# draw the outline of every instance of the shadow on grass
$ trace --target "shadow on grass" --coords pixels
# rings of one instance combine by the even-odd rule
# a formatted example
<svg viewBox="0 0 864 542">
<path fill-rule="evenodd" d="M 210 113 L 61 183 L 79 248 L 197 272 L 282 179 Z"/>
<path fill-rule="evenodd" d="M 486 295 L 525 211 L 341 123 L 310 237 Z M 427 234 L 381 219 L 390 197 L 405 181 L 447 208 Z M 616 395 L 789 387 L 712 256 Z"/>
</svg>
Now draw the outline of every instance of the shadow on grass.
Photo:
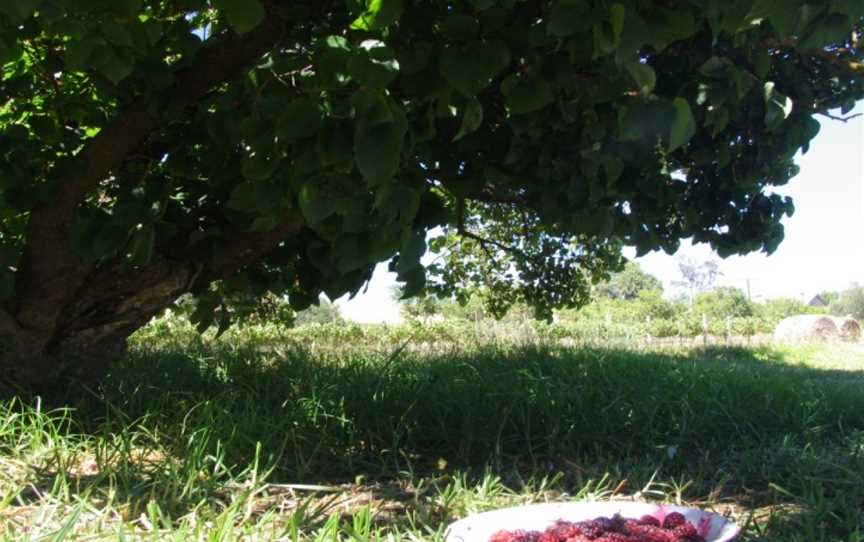
<svg viewBox="0 0 864 542">
<path fill-rule="evenodd" d="M 565 457 L 694 456 L 764 447 L 765 442 L 808 444 L 839 438 L 855 430 L 864 430 L 864 371 L 824 370 L 784 364 L 780 353 L 764 349 L 718 348 L 680 353 L 609 350 L 479 350 L 461 355 L 392 357 L 360 354 L 347 358 L 313 359 L 300 351 L 278 355 L 220 345 L 210 349 L 136 354 L 119 366 L 102 391 L 100 402 L 80 404 L 77 417 L 83 431 L 104 431 L 114 424 L 143 419 L 171 434 L 201 430 L 214 445 L 220 441 L 230 459 L 240 463 L 252 460 L 258 442 L 266 452 L 280 454 L 279 469 L 293 477 L 346 475 L 352 478 L 359 472 L 421 470 L 438 465 L 442 459 L 454 466 L 524 463 L 536 466 Z"/>
<path fill-rule="evenodd" d="M 714 348 L 677 353 L 644 351 L 539 349 L 481 350 L 451 355 L 358 355 L 316 358 L 299 351 L 277 353 L 216 343 L 210 346 L 134 353 L 114 371 L 97 398 L 75 405 L 73 430 L 103 443 L 105 455 L 118 454 L 97 479 L 77 480 L 76 484 L 111 483 L 122 499 L 155 497 L 182 509 L 220 492 L 224 482 L 266 475 L 271 483 L 347 484 L 361 474 L 367 482 L 424 478 L 433 480 L 457 469 L 477 478 L 489 468 L 503 477 L 505 486 L 518 488 L 526 478 L 560 475 L 555 490 L 570 495 L 606 476 L 610 484 L 633 492 L 641 488 L 690 500 L 730 501 L 752 509 L 793 501 L 817 512 L 778 514 L 775 519 L 802 532 L 830 517 L 838 523 L 831 536 L 847 536 L 864 518 L 856 503 L 864 502 L 864 372 L 815 369 L 785 364 L 782 353 L 770 349 Z M 137 468 L 131 450 L 157 450 L 166 459 L 149 470 Z M 373 495 L 372 499 L 393 500 L 392 496 Z"/>
</svg>

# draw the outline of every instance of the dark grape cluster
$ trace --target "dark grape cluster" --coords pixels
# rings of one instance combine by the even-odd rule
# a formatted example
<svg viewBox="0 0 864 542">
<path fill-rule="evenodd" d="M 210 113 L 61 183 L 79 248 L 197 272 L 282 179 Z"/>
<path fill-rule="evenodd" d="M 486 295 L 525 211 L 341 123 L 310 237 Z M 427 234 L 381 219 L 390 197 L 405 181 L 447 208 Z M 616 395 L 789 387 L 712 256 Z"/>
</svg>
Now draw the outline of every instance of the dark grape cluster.
<svg viewBox="0 0 864 542">
<path fill-rule="evenodd" d="M 618 514 L 611 518 L 605 517 L 576 522 L 559 520 L 543 532 L 518 530 L 512 531 L 499 531 L 492 535 L 489 542 L 696 542 L 706 542 L 694 525 L 688 522 L 682 514 L 673 512 L 664 517 L 662 522 L 656 517 L 647 515 L 637 520 L 625 519 Z"/>
</svg>

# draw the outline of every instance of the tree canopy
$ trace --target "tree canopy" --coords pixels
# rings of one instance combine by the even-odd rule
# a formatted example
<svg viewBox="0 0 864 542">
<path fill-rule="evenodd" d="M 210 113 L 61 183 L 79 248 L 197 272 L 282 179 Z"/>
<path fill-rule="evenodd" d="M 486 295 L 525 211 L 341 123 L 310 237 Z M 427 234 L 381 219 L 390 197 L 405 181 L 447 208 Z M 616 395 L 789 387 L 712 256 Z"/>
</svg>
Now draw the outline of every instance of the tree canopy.
<svg viewBox="0 0 864 542">
<path fill-rule="evenodd" d="M 594 295 L 614 299 L 633 300 L 643 291 L 657 291 L 663 293 L 663 284 L 657 277 L 645 272 L 637 262 L 628 261 L 621 271 L 612 274 L 609 279 L 597 285 L 594 291 Z"/>
<path fill-rule="evenodd" d="M 225 297 L 285 294 L 298 310 L 315 302 L 322 291 L 332 299 L 362 289 L 377 262 L 390 261 L 410 296 L 424 289 L 448 296 L 480 283 L 506 306 L 516 301 L 530 301 L 545 316 L 555 307 L 585 303 L 591 283 L 621 265 L 620 246 L 673 252 L 683 237 L 710 243 L 721 255 L 776 248 L 784 236 L 780 220 L 793 212 L 793 202 L 770 191 L 796 175 L 793 158 L 820 130 L 815 115 L 845 114 L 864 96 L 861 35 L 864 4 L 857 0 L 783 0 L 460 0 L 296 0 L 20 0 L 0 3 L 0 294 L 4 300 L 0 328 L 9 352 L 5 364 L 38 372 L 58 372 L 57 354 L 69 359 L 104 353 L 183 293 L 198 295 L 201 328 L 212 324 Z M 426 267 L 419 260 L 429 248 L 441 257 Z M 438 232 L 427 247 L 427 232 Z"/>
</svg>

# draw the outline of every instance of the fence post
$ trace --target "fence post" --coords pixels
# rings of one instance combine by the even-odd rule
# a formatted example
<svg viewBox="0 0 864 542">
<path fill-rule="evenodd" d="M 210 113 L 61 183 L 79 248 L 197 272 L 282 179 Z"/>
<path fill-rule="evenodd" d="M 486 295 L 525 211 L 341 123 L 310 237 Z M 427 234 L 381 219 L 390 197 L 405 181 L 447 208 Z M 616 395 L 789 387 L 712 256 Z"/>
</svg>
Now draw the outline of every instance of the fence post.
<svg viewBox="0 0 864 542">
<path fill-rule="evenodd" d="M 726 316 L 726 325 L 725 342 L 728 344 L 730 341 L 732 334 L 732 320 L 730 316 Z"/>
<path fill-rule="evenodd" d="M 703 338 L 703 346 L 707 346 L 708 342 L 708 320 L 707 316 L 704 312 L 702 315 Z"/>
</svg>

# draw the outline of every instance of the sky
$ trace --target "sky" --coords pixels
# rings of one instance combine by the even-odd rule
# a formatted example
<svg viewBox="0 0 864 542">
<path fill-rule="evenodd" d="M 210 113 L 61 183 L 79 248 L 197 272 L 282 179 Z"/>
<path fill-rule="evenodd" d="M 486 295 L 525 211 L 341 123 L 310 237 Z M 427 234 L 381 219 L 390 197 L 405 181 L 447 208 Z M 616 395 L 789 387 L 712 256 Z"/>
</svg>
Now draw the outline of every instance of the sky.
<svg viewBox="0 0 864 542">
<path fill-rule="evenodd" d="M 855 282 L 864 284 L 864 117 L 859 116 L 845 123 L 819 116 L 821 131 L 811 143 L 809 153 L 795 157 L 801 172 L 788 184 L 773 191 L 793 198 L 796 210 L 792 217 L 784 217 L 785 239 L 771 256 L 759 253 L 720 259 L 706 244 L 692 245 L 686 241 L 675 255 L 655 252 L 636 259 L 643 269 L 663 281 L 667 295 L 676 292 L 674 282 L 681 279 L 677 263 L 681 256 L 700 262 L 712 259 L 718 260 L 722 274 L 716 284 L 734 286 L 750 292 L 753 299 L 788 297 L 807 300 L 820 291 L 840 291 Z M 391 290 L 396 283 L 394 274 L 387 272 L 385 263 L 379 265 L 365 292 L 350 300 L 343 298 L 337 301 L 344 317 L 355 321 L 374 323 L 399 321 L 399 307 L 391 298 Z M 864 114 L 864 102 L 860 102 L 852 114 Z M 632 258 L 636 252 L 629 248 L 624 254 Z"/>
</svg>

